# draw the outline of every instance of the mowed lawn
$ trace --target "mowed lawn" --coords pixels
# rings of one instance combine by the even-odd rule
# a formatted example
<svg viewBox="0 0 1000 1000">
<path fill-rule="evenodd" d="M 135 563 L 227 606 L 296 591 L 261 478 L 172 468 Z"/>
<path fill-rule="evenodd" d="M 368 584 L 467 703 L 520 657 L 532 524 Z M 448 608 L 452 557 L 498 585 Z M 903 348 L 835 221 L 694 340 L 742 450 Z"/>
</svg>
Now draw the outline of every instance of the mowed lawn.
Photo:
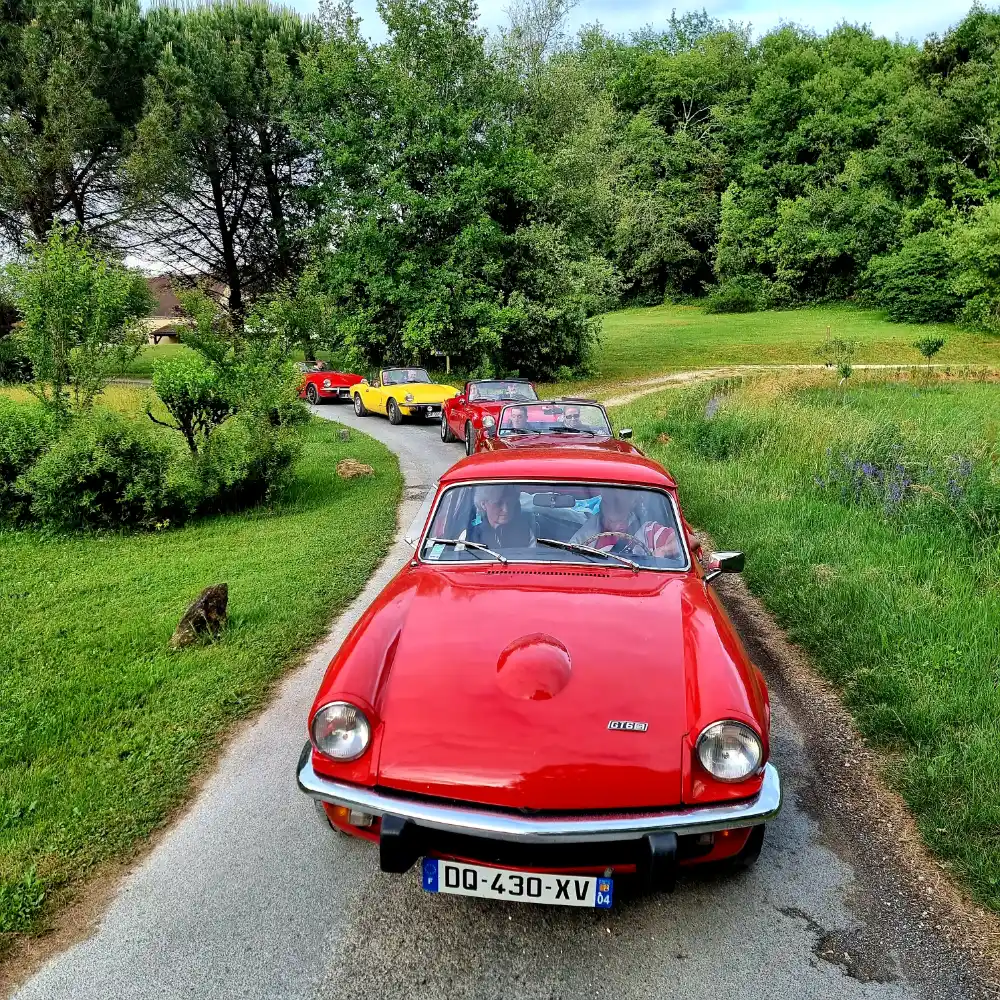
<svg viewBox="0 0 1000 1000">
<path fill-rule="evenodd" d="M 1000 366 L 1000 338 L 961 330 L 948 324 L 917 325 L 889 323 L 880 314 L 843 305 L 735 315 L 711 315 L 694 305 L 668 305 L 610 312 L 603 317 L 601 340 L 593 358 L 596 376 L 587 383 L 616 382 L 657 373 L 729 365 L 754 364 L 821 363 L 816 351 L 828 336 L 857 343 L 855 362 L 921 364 L 925 361 L 911 344 L 927 336 L 942 336 L 947 344 L 934 360 L 949 365 L 982 364 Z"/>
<path fill-rule="evenodd" d="M 619 425 L 632 425 L 641 446 L 676 474 L 688 517 L 721 547 L 746 549 L 746 580 L 792 638 L 839 687 L 869 741 L 888 751 L 892 780 L 911 806 L 927 843 L 959 873 L 979 900 L 1000 911 L 1000 777 L 995 758 L 1000 739 L 1000 480 L 1000 385 L 985 383 L 879 382 L 856 375 L 845 393 L 830 376 L 812 386 L 800 377 L 791 384 L 784 376 L 651 395 L 613 412 Z"/>
<path fill-rule="evenodd" d="M 305 429 L 305 448 L 293 486 L 274 507 L 196 522 L 182 529 L 142 535 L 49 536 L 21 530 L 0 533 L 0 933 L 34 928 L 53 893 L 104 859 L 127 854 L 188 796 L 192 778 L 229 724 L 262 704 L 272 683 L 307 650 L 335 614 L 357 594 L 392 542 L 402 481 L 395 457 L 385 447 L 354 431 L 344 443 L 335 424 L 314 419 Z M 171 654 L 166 645 L 186 606 L 207 584 L 228 582 L 230 623 L 219 642 Z M 335 474 L 336 463 L 348 456 L 375 467 L 375 476 L 342 480 Z"/>
</svg>

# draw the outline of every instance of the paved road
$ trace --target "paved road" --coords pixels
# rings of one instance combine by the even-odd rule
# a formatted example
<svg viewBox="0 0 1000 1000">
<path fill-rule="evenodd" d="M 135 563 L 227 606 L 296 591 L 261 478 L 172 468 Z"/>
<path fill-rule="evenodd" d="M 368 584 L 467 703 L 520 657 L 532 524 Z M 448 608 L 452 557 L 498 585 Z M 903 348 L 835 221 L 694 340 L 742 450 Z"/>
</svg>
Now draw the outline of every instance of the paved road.
<svg viewBox="0 0 1000 1000">
<path fill-rule="evenodd" d="M 878 885 L 878 872 L 843 860 L 837 853 L 837 818 L 825 813 L 810 789 L 821 780 L 804 761 L 803 736 L 780 703 L 775 704 L 773 755 L 786 783 L 785 810 L 770 829 L 762 858 L 754 872 L 736 879 L 704 878 L 683 882 L 674 894 L 624 902 L 608 913 L 438 897 L 420 892 L 416 870 L 403 878 L 382 875 L 371 845 L 335 835 L 321 826 L 310 802 L 295 789 L 293 770 L 303 740 L 305 716 L 325 664 L 353 621 L 408 555 L 399 545 L 305 668 L 288 677 L 271 706 L 235 740 L 187 814 L 124 882 L 94 934 L 50 962 L 16 993 L 17 1000 L 131 1000 L 172 997 L 230 1000 L 312 998 L 518 998 L 522 1000 L 586 997 L 775 1000 L 895 1000 L 971 997 L 975 991 L 938 941 L 899 932 L 910 919 L 891 886 Z M 346 407 L 323 407 L 319 414 L 364 429 L 398 451 L 409 488 L 400 521 L 407 526 L 422 491 L 461 454 L 461 445 L 441 445 L 435 427 L 392 427 L 382 418 L 357 419 Z"/>
</svg>

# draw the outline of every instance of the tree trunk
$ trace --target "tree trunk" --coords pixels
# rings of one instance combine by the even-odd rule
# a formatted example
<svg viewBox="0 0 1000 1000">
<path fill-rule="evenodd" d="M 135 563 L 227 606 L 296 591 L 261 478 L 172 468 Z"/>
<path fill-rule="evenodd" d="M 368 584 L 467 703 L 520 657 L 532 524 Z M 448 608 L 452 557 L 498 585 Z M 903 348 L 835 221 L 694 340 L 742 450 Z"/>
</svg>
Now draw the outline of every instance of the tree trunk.
<svg viewBox="0 0 1000 1000">
<path fill-rule="evenodd" d="M 238 329 L 242 328 L 244 306 L 242 292 L 242 282 L 236 258 L 232 233 L 226 216 L 225 201 L 220 172 L 216 168 L 208 172 L 217 222 L 219 229 L 223 255 L 223 262 L 228 291 L 229 310 L 234 324 Z"/>
<path fill-rule="evenodd" d="M 277 240 L 276 269 L 278 278 L 286 278 L 292 272 L 292 263 L 283 202 L 280 187 L 275 169 L 273 145 L 266 125 L 258 128 L 258 135 L 261 152 L 261 164 L 270 212 Z"/>
</svg>

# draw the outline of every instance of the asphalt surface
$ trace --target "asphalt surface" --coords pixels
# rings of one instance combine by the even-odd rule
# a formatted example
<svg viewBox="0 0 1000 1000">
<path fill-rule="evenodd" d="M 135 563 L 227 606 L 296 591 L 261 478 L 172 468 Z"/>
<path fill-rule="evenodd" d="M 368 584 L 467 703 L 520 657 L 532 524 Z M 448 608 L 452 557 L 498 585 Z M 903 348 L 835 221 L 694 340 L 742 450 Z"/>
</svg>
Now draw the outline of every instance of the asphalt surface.
<svg viewBox="0 0 1000 1000">
<path fill-rule="evenodd" d="M 583 997 L 781 1000 L 964 998 L 979 994 L 944 944 L 900 931 L 919 917 L 902 901 L 887 915 L 893 886 L 879 885 L 878 867 L 838 849 L 837 830 L 845 820 L 811 791 L 823 780 L 804 751 L 804 736 L 779 700 L 774 699 L 773 758 L 786 787 L 783 813 L 769 828 L 762 856 L 752 873 L 734 878 L 705 876 L 683 880 L 673 894 L 618 901 L 612 911 L 587 911 L 424 894 L 417 869 L 402 877 L 381 874 L 372 845 L 330 832 L 296 788 L 293 771 L 304 738 L 306 714 L 326 663 L 352 624 L 410 553 L 399 541 L 388 559 L 303 668 L 288 678 L 267 710 L 239 732 L 191 808 L 125 880 L 92 936 L 51 960 L 16 993 L 17 1000 L 132 1000 L 173 997 L 250 1000 L 254 998 L 541 998 Z M 462 445 L 442 445 L 436 426 L 390 426 L 384 418 L 358 418 L 345 406 L 318 407 L 320 415 L 361 429 L 391 446 L 400 457 L 408 489 L 399 522 L 407 527 L 424 492 L 462 453 Z"/>
</svg>

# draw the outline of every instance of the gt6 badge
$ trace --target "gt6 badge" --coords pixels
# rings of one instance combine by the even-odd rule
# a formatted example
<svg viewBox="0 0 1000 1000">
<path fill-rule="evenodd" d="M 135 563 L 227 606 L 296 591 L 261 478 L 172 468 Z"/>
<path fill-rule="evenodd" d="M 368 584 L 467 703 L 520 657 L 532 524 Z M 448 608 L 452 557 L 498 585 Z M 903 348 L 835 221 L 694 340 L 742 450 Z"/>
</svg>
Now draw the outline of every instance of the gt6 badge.
<svg viewBox="0 0 1000 1000">
<path fill-rule="evenodd" d="M 644 732 L 648 729 L 648 723 L 637 721 L 611 720 L 608 724 L 608 730 L 618 730 Z"/>
</svg>

